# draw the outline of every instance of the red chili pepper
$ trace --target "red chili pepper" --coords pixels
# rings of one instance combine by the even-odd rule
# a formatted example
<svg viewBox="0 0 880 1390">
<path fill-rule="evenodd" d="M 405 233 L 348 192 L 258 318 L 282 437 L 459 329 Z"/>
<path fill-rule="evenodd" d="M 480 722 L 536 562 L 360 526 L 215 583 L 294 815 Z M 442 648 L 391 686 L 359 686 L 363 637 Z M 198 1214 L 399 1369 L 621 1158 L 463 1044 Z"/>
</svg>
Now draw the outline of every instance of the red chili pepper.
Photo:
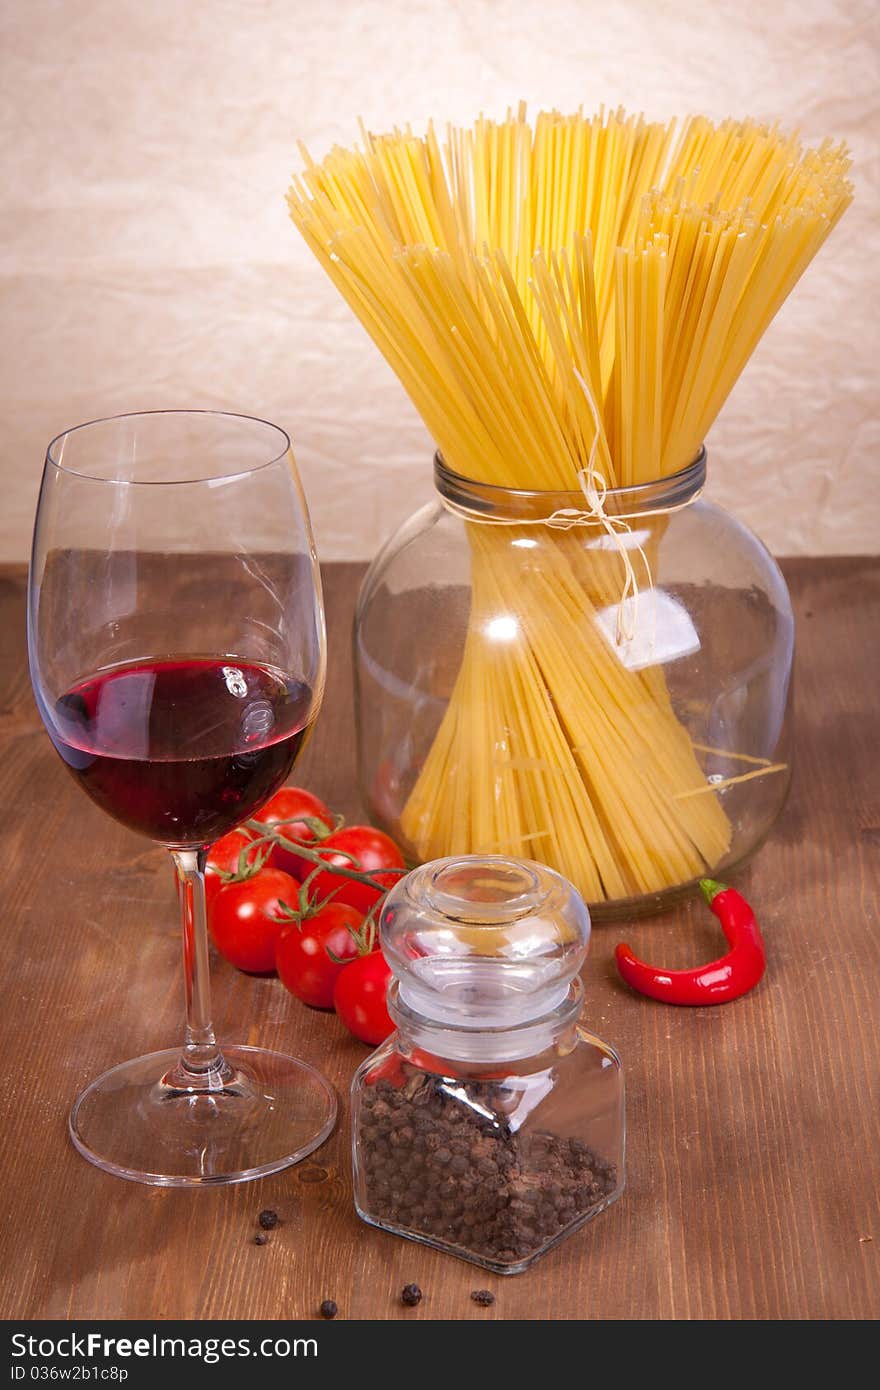
<svg viewBox="0 0 880 1390">
<path fill-rule="evenodd" d="M 718 918 L 731 949 L 723 958 L 691 970 L 666 971 L 642 961 L 622 942 L 616 949 L 616 961 L 621 976 L 635 990 L 654 999 L 670 1004 L 696 1006 L 723 1003 L 738 998 L 754 988 L 763 976 L 766 962 L 764 944 L 752 909 L 739 893 L 713 880 L 703 879 L 700 886 L 712 911 Z"/>
</svg>

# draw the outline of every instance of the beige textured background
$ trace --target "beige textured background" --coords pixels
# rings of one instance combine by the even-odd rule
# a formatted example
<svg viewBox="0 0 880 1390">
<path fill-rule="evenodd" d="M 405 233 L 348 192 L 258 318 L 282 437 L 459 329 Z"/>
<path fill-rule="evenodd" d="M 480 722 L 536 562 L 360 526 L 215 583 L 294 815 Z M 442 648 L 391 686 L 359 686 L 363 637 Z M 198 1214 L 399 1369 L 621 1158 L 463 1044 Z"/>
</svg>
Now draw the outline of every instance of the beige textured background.
<svg viewBox="0 0 880 1390">
<path fill-rule="evenodd" d="M 711 494 L 738 512 L 779 553 L 875 551 L 880 530 L 880 423 L 877 400 L 880 233 L 878 118 L 880 32 L 877 0 L 762 0 L 714 5 L 696 0 L 257 0 L 5 0 L 0 21 L 0 96 L 4 149 L 0 266 L 3 323 L 0 392 L 0 559 L 25 558 L 44 446 L 52 435 L 89 417 L 131 409 L 193 405 L 259 413 L 290 430 L 311 504 L 319 549 L 324 558 L 368 557 L 388 531 L 429 494 L 430 443 L 395 380 L 306 251 L 286 217 L 284 194 L 300 137 L 318 155 L 334 140 L 351 142 L 359 114 L 374 128 L 433 115 L 467 121 L 481 108 L 496 115 L 522 96 L 537 106 L 618 103 L 664 118 L 685 111 L 781 118 L 813 142 L 828 134 L 850 141 L 856 160 L 857 201 L 768 334 L 710 439 Z"/>
</svg>

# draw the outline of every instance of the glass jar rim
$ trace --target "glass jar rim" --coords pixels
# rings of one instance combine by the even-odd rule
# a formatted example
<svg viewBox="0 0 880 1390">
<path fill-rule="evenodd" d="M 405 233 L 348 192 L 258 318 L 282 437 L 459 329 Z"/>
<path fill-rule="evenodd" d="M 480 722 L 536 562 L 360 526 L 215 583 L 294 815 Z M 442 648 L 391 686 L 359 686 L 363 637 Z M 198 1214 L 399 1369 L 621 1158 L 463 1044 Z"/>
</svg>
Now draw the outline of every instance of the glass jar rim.
<svg viewBox="0 0 880 1390">
<path fill-rule="evenodd" d="M 540 490 L 509 488 L 472 479 L 451 470 L 438 449 L 434 456 L 434 485 L 440 497 L 461 511 L 473 513 L 475 521 L 481 517 L 512 521 L 529 521 L 546 520 L 555 512 L 564 510 L 583 511 L 586 498 L 581 490 Z M 705 484 L 707 469 L 707 453 L 703 444 L 693 461 L 678 472 L 651 481 L 618 488 L 608 488 L 604 498 L 604 512 L 610 516 L 626 517 L 677 509 L 696 499 Z"/>
</svg>

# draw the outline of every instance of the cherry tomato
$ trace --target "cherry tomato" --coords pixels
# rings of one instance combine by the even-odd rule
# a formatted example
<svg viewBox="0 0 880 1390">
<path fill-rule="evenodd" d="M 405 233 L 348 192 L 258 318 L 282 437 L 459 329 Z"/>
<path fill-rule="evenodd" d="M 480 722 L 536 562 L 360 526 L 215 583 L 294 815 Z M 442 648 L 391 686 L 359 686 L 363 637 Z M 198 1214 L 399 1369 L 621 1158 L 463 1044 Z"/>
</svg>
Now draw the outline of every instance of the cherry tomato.
<svg viewBox="0 0 880 1390">
<path fill-rule="evenodd" d="M 381 952 L 373 951 L 354 960 L 343 968 L 336 982 L 334 993 L 334 1006 L 339 1017 L 353 1035 L 367 1044 L 378 1045 L 395 1030 L 387 1009 L 386 998 L 391 972 Z"/>
<path fill-rule="evenodd" d="M 292 877 L 268 866 L 246 880 L 225 885 L 215 898 L 209 923 L 211 934 L 220 953 L 238 969 L 251 973 L 267 973 L 275 970 L 277 941 L 285 924 L 280 908 L 281 901 L 295 907 L 299 887 Z"/>
<path fill-rule="evenodd" d="M 278 938 L 276 950 L 277 970 L 282 982 L 289 991 L 306 1004 L 316 1008 L 332 1009 L 335 982 L 348 961 L 356 958 L 358 949 L 352 933 L 360 927 L 363 919 L 361 913 L 347 904 L 331 902 L 302 922 L 290 921 L 285 924 Z"/>
<path fill-rule="evenodd" d="M 329 864 L 337 864 L 341 867 L 372 874 L 378 870 L 405 868 L 404 861 L 398 846 L 384 832 L 368 826 L 350 826 L 335 832 L 322 842 L 319 849 L 322 859 Z M 400 874 L 376 873 L 377 888 L 362 884 L 327 871 L 323 871 L 316 876 L 311 891 L 317 901 L 333 893 L 335 901 L 350 904 L 365 915 L 384 893 L 398 881 Z"/>
<path fill-rule="evenodd" d="M 238 868 L 240 852 L 253 837 L 250 832 L 242 828 L 237 828 L 215 842 L 210 849 L 207 859 L 205 875 L 205 889 L 207 910 L 211 911 L 214 901 L 224 885 L 223 873 L 235 873 Z M 247 863 L 252 864 L 260 850 L 256 848 L 247 855 Z"/>
<path fill-rule="evenodd" d="M 254 819 L 276 827 L 290 838 L 312 845 L 316 839 L 302 817 L 308 817 L 321 821 L 331 830 L 335 820 L 326 804 L 313 794 L 303 789 L 294 787 L 283 787 L 259 811 L 254 813 Z M 290 874 L 302 881 L 315 866 L 312 862 L 274 845 L 269 861 L 272 866 Z M 280 822 L 290 822 L 282 826 Z"/>
</svg>

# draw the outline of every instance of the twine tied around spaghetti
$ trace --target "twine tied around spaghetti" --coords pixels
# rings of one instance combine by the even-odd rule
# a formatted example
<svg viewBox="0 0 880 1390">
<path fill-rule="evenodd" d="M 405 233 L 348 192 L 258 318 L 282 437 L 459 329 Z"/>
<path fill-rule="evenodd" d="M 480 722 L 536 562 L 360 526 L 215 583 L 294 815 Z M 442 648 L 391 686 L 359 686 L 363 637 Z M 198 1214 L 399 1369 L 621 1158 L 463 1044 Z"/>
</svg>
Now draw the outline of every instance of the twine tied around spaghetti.
<svg viewBox="0 0 880 1390">
<path fill-rule="evenodd" d="M 640 590 L 635 568 L 624 535 L 632 540 L 633 534 L 628 517 L 608 515 L 604 509 L 609 486 L 596 465 L 596 456 L 603 428 L 600 416 L 588 384 L 576 367 L 572 370 L 583 392 L 593 418 L 594 433 L 586 466 L 576 474 L 587 504 L 586 509 L 562 508 L 551 514 L 544 523 L 552 528 L 566 530 L 579 525 L 599 524 L 620 554 L 624 572 L 624 582 L 617 609 L 616 630 L 617 645 L 633 640 L 637 627 Z M 634 547 L 643 564 L 649 591 L 654 587 L 650 564 L 643 546 L 637 542 Z"/>
<path fill-rule="evenodd" d="M 654 588 L 650 563 L 643 546 L 634 542 L 634 535 L 630 522 L 646 515 L 657 516 L 676 512 L 691 504 L 700 494 L 702 488 L 697 489 L 684 500 L 665 506 L 651 507 L 648 511 L 611 515 L 604 509 L 609 489 L 606 479 L 596 465 L 596 458 L 603 433 L 601 418 L 587 382 L 577 369 L 572 369 L 583 392 L 593 419 L 594 433 L 586 465 L 576 476 L 586 504 L 584 508 L 559 508 L 547 517 L 508 518 L 481 514 L 439 492 L 439 499 L 446 509 L 470 522 L 523 527 L 540 525 L 560 530 L 568 530 L 578 526 L 601 526 L 619 554 L 623 568 L 623 583 L 617 611 L 616 640 L 618 646 L 633 639 L 637 629 L 640 587 L 631 551 L 635 550 L 642 563 L 649 591 Z"/>
<path fill-rule="evenodd" d="M 577 477 L 587 503 L 587 509 L 563 508 L 552 513 L 543 523 L 554 529 L 567 530 L 580 525 L 599 524 L 612 541 L 620 556 L 624 573 L 623 585 L 618 605 L 616 624 L 616 641 L 618 645 L 633 640 L 637 628 L 640 588 L 634 565 L 624 535 L 632 537 L 632 530 L 626 518 L 610 516 L 603 510 L 608 489 L 603 475 L 590 464 L 579 471 Z M 649 561 L 642 545 L 636 542 L 635 549 L 643 564 L 649 590 L 653 588 L 653 579 Z"/>
</svg>

